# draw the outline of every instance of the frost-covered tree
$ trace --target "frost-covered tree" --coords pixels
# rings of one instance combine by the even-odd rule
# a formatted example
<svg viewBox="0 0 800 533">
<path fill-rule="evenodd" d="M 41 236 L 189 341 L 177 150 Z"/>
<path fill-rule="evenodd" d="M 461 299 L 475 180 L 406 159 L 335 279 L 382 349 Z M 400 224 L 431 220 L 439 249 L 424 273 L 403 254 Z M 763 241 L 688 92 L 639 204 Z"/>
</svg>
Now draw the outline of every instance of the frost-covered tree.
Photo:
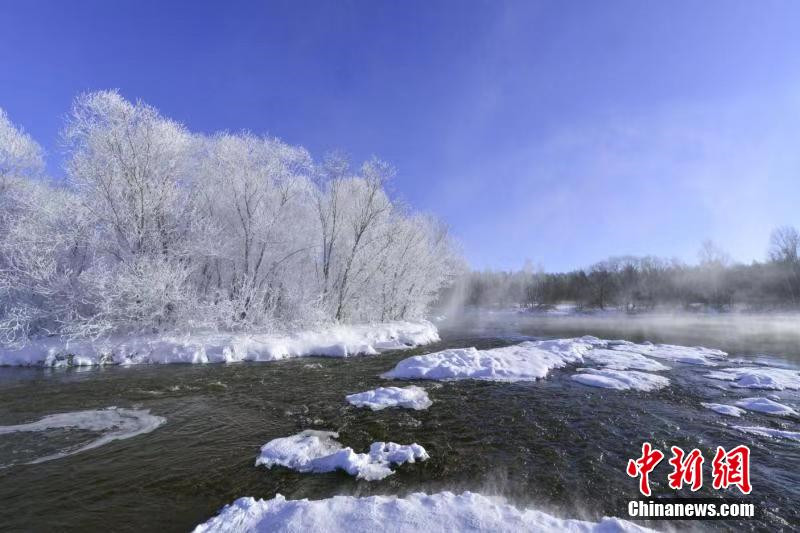
<svg viewBox="0 0 800 533">
<path fill-rule="evenodd" d="M 790 226 L 782 226 L 774 230 L 770 237 L 769 257 L 777 271 L 777 276 L 779 283 L 790 296 L 793 303 L 800 303 L 800 231 Z"/>
<path fill-rule="evenodd" d="M 77 96 L 63 132 L 67 154 L 68 181 L 57 186 L 37 177 L 43 167 L 39 146 L 0 114 L 0 169 L 4 186 L 0 200 L 0 343 L 19 342 L 36 335 L 97 336 L 118 333 L 204 328 L 281 329 L 333 321 L 364 321 L 419 318 L 452 274 L 456 257 L 446 231 L 433 220 L 403 209 L 386 194 L 385 185 L 394 170 L 375 158 L 354 171 L 343 158 L 329 158 L 317 165 L 304 148 L 248 133 L 196 135 L 143 102 L 129 102 L 116 91 L 100 91 Z"/>
<path fill-rule="evenodd" d="M 91 262 L 90 228 L 86 224 L 85 214 L 75 194 L 66 189 L 53 186 L 41 178 L 43 167 L 42 150 L 32 138 L 10 123 L 5 113 L 0 109 L 0 343 L 14 343 L 22 341 L 34 332 L 58 332 L 87 310 L 84 297 L 85 291 L 78 279 Z"/>
<path fill-rule="evenodd" d="M 203 215 L 213 220 L 220 237 L 212 240 L 221 243 L 202 266 L 201 287 L 204 292 L 212 291 L 217 304 L 231 306 L 227 312 L 232 323 L 250 323 L 276 319 L 282 315 L 294 319 L 312 311 L 309 306 L 314 282 L 310 260 L 314 247 L 315 224 L 309 175 L 313 172 L 311 158 L 304 149 L 289 146 L 276 139 L 262 138 L 247 134 L 237 135 L 222 134 L 201 141 L 205 152 L 201 158 L 199 177 L 195 182 Z"/>
<path fill-rule="evenodd" d="M 80 199 L 93 227 L 100 234 L 93 264 L 85 276 L 93 290 L 95 310 L 86 320 L 87 331 L 102 333 L 119 328 L 146 327 L 156 329 L 168 327 L 193 311 L 193 288 L 187 285 L 195 264 L 193 254 L 196 237 L 193 232 L 198 223 L 191 190 L 186 184 L 191 137 L 183 126 L 163 117 L 152 107 L 140 102 L 130 103 L 114 91 L 101 91 L 77 96 L 63 134 L 70 154 L 67 166 L 71 186 Z"/>
<path fill-rule="evenodd" d="M 98 223 L 108 231 L 109 243 L 108 252 L 122 262 L 144 255 L 153 254 L 171 255 L 179 252 L 187 227 L 185 215 L 191 214 L 191 203 L 182 184 L 186 177 L 190 136 L 182 126 L 161 116 L 154 108 L 140 102 L 132 104 L 112 90 L 80 95 L 74 103 L 64 135 L 71 153 L 67 168 L 71 181 Z"/>
<path fill-rule="evenodd" d="M 789 226 L 782 226 L 774 230 L 770 237 L 770 242 L 769 257 L 772 261 L 781 263 L 796 263 L 800 262 L 800 231 L 793 227 Z"/>
<path fill-rule="evenodd" d="M 0 107 L 0 188 L 1 190 L 6 180 L 12 178 L 30 177 L 40 174 L 44 167 L 42 150 L 39 144 L 29 135 L 12 123 L 4 110 Z"/>
</svg>

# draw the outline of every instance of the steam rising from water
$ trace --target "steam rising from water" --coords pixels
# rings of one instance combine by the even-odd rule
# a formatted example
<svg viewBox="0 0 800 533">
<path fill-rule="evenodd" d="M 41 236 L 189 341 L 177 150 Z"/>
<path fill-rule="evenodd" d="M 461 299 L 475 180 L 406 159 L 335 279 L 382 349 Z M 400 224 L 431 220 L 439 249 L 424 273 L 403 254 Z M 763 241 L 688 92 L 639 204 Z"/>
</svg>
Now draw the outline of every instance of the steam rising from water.
<svg viewBox="0 0 800 533">
<path fill-rule="evenodd" d="M 721 349 L 733 354 L 776 356 L 800 362 L 800 314 L 784 313 L 724 313 L 712 314 L 683 312 L 630 315 L 615 311 L 600 311 L 593 313 L 576 313 L 568 310 L 562 314 L 542 313 L 512 310 L 498 311 L 465 310 L 459 313 L 450 314 L 439 325 L 442 330 L 455 330 L 467 328 L 488 333 L 501 331 L 510 336 L 580 336 L 589 334 L 602 338 L 624 338 L 628 340 L 660 342 L 691 346 L 700 345 Z M 759 353 L 751 352 L 754 345 L 759 346 Z"/>
</svg>

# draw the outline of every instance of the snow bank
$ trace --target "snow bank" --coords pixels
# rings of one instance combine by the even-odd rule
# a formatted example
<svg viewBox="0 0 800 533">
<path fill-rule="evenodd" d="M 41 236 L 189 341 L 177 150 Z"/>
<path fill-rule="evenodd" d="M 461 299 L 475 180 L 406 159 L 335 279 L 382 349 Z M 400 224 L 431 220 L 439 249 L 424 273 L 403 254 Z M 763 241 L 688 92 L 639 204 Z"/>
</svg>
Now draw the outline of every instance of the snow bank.
<svg viewBox="0 0 800 533">
<path fill-rule="evenodd" d="M 665 387 L 669 385 L 669 380 L 665 377 L 638 371 L 624 371 L 608 369 L 581 369 L 581 373 L 571 376 L 573 380 L 588 386 L 624 390 L 652 391 Z"/>
<path fill-rule="evenodd" d="M 584 357 L 606 368 L 616 370 L 629 370 L 658 371 L 669 370 L 669 367 L 659 362 L 632 351 L 621 351 L 612 349 L 596 348 L 588 352 Z"/>
<path fill-rule="evenodd" d="M 305 473 L 319 473 L 330 472 L 341 469 L 358 478 L 371 481 L 383 479 L 395 472 L 389 467 L 393 464 L 413 463 L 417 460 L 423 461 L 430 458 L 424 448 L 418 444 L 402 445 L 390 442 L 378 442 L 371 444 L 369 453 L 355 453 L 351 447 L 344 448 L 336 439 L 339 435 L 334 432 L 307 430 L 289 437 L 274 439 L 263 446 L 255 464 L 270 467 L 279 465 Z"/>
<path fill-rule="evenodd" d="M 620 351 L 631 352 L 648 356 L 682 363 L 706 366 L 717 366 L 715 360 L 724 359 L 728 353 L 719 350 L 702 347 L 691 347 L 663 344 L 637 344 L 624 341 L 617 341 L 609 346 L 612 349 Z"/>
<path fill-rule="evenodd" d="M 762 427 L 753 427 L 731 426 L 735 429 L 743 432 L 766 437 L 788 439 L 798 441 L 800 442 L 800 432 L 796 432 Z"/>
<path fill-rule="evenodd" d="M 377 496 L 365 497 L 341 496 L 320 500 L 287 500 L 279 494 L 270 500 L 257 500 L 253 498 L 241 498 L 223 508 L 218 515 L 195 529 L 195 533 L 306 531 L 369 533 L 376 531 L 396 533 L 414 533 L 428 531 L 461 533 L 465 531 L 509 533 L 521 531 L 536 532 L 644 532 L 649 530 L 618 518 L 604 518 L 598 523 L 558 518 L 537 510 L 520 510 L 499 500 L 468 492 L 458 495 L 448 492 L 435 494 L 414 493 L 402 498 L 394 496 Z"/>
<path fill-rule="evenodd" d="M 302 331 L 291 334 L 203 333 L 179 335 L 118 337 L 91 342 L 85 341 L 66 342 L 56 339 L 42 339 L 19 349 L 0 348 L 0 366 L 44 366 L 49 367 L 115 364 L 127 365 L 153 363 L 215 363 L 245 361 L 268 361 L 313 355 L 336 357 L 378 353 L 385 350 L 402 349 L 438 341 L 438 331 L 432 323 L 424 322 L 394 322 L 366 325 L 339 325 L 312 331 Z"/>
<path fill-rule="evenodd" d="M 401 407 L 419 410 L 427 409 L 432 403 L 424 389 L 413 385 L 402 388 L 398 387 L 383 387 L 359 393 L 346 396 L 346 398 L 349 403 L 358 407 L 368 407 L 374 411 L 384 409 L 390 407 Z"/>
<path fill-rule="evenodd" d="M 761 367 L 741 367 L 739 368 L 729 368 L 708 373 L 704 376 L 712 379 L 734 381 L 733 386 L 743 388 L 778 390 L 790 389 L 795 390 L 800 389 L 800 372 L 789 369 Z"/>
<path fill-rule="evenodd" d="M 575 375 L 574 379 L 588 385 L 615 388 L 636 388 L 640 390 L 653 390 L 667 385 L 669 380 L 634 371 L 663 371 L 671 368 L 651 358 L 708 366 L 716 366 L 715 360 L 728 356 L 725 352 L 702 347 L 689 347 L 669 345 L 638 344 L 622 340 L 604 340 L 589 336 L 579 338 L 524 342 L 511 346 L 478 351 L 475 347 L 453 349 L 412 357 L 401 361 L 382 377 L 393 379 L 422 379 L 445 380 L 472 379 L 500 381 L 534 380 L 545 377 L 552 369 L 584 361 L 595 363 L 609 372 L 597 372 Z M 616 373 L 612 371 L 631 371 L 628 373 Z"/>
<path fill-rule="evenodd" d="M 787 406 L 769 399 L 768 398 L 750 397 L 752 398 L 745 398 L 736 402 L 736 406 L 752 411 L 756 411 L 774 415 L 784 416 L 791 415 L 798 415 L 797 411 Z"/>
<path fill-rule="evenodd" d="M 732 405 L 713 403 L 700 403 L 704 407 L 710 409 L 720 414 L 737 417 L 741 416 L 744 412 L 744 410 Z"/>
<path fill-rule="evenodd" d="M 99 447 L 113 441 L 126 439 L 150 432 L 166 422 L 165 418 L 159 416 L 151 415 L 148 410 L 140 410 L 111 407 L 106 409 L 60 413 L 46 416 L 37 421 L 23 424 L 7 426 L 0 426 L 0 435 L 21 432 L 43 432 L 53 429 L 69 429 L 82 430 L 103 433 L 99 437 L 82 446 L 36 459 L 31 463 L 39 463 L 71 455 Z"/>
<path fill-rule="evenodd" d="M 562 340 L 530 341 L 510 346 L 485 350 L 478 350 L 474 347 L 458 349 L 451 349 L 404 359 L 397 364 L 394 369 L 384 374 L 383 378 L 394 379 L 415 379 L 448 380 L 471 379 L 497 381 L 510 381 L 533 380 L 545 377 L 551 369 L 563 367 L 569 363 L 582 361 L 583 355 L 593 348 L 592 339 L 563 339 Z"/>
</svg>

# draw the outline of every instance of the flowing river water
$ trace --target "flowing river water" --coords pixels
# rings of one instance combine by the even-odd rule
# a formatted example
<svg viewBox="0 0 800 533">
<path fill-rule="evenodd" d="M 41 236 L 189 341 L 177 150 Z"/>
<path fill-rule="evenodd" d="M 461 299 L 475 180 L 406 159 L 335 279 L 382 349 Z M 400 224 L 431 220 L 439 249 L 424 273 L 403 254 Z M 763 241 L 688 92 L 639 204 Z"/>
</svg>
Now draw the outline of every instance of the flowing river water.
<svg viewBox="0 0 800 533">
<path fill-rule="evenodd" d="M 795 367 L 800 359 L 800 339 L 765 327 L 743 330 L 725 322 L 654 323 L 637 320 L 514 319 L 512 315 L 442 326 L 442 342 L 413 350 L 342 359 L 312 357 L 275 362 L 220 365 L 176 365 L 74 369 L 0 368 L 0 426 L 25 424 L 52 414 L 118 407 L 167 419 L 152 431 L 34 464 L 30 462 L 77 450 L 102 436 L 102 431 L 58 428 L 0 434 L 0 531 L 186 531 L 215 515 L 222 506 L 242 496 L 320 499 L 340 494 L 363 495 L 469 490 L 504 497 L 520 507 L 533 507 L 566 517 L 596 519 L 604 515 L 626 517 L 626 502 L 637 497 L 637 481 L 625 475 L 627 459 L 637 457 L 644 439 L 665 451 L 672 445 L 703 450 L 708 465 L 716 447 L 751 446 L 751 500 L 759 510 L 755 520 L 687 522 L 640 522 L 656 529 L 731 529 L 774 531 L 800 527 L 800 443 L 745 435 L 728 426 L 734 420 L 700 407 L 700 402 L 730 402 L 739 397 L 777 395 L 780 402 L 799 407 L 799 391 L 740 390 L 702 376 L 709 369 L 675 363 L 669 374 L 671 385 L 656 392 L 619 391 L 587 387 L 570 379 L 575 367 L 552 370 L 547 378 L 533 382 L 420 382 L 435 403 L 426 411 L 391 409 L 376 412 L 347 405 L 344 395 L 390 384 L 405 385 L 378 377 L 404 358 L 449 347 L 492 347 L 513 344 L 525 336 L 560 338 L 591 334 L 597 337 L 706 346 L 730 351 L 730 357 L 757 358 Z M 344 473 L 308 474 L 253 466 L 260 447 L 271 439 L 292 435 L 304 429 L 338 430 L 340 443 L 364 452 L 374 440 L 422 444 L 432 457 L 426 462 L 399 466 L 395 474 L 379 482 L 359 481 Z M 746 425 L 800 430 L 799 420 L 747 413 Z M 670 468 L 664 460 L 650 477 L 655 496 L 675 496 L 665 481 Z M 679 496 L 737 496 L 711 489 L 709 473 L 699 493 L 680 492 Z"/>
</svg>

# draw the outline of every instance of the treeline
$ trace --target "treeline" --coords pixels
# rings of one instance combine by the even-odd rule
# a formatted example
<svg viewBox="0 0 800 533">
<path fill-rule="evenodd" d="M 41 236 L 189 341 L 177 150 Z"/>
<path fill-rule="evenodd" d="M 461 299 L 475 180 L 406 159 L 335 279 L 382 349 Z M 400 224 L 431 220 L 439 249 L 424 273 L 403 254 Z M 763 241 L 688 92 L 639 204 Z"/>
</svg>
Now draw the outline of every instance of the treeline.
<svg viewBox="0 0 800 533">
<path fill-rule="evenodd" d="M 800 232 L 794 227 L 780 227 L 771 234 L 768 260 L 747 265 L 732 263 L 724 253 L 707 241 L 701 249 L 699 265 L 688 265 L 676 260 L 667 260 L 654 257 L 617 257 L 600 262 L 588 268 L 565 273 L 546 273 L 529 270 L 513 272 L 486 271 L 469 273 L 459 284 L 460 299 L 468 306 L 491 308 L 505 308 L 517 306 L 545 310 L 561 303 L 572 303 L 579 309 L 600 309 L 615 307 L 631 312 L 652 310 L 660 305 L 690 310 L 711 308 L 721 310 L 731 309 L 735 305 L 753 309 L 800 308 Z"/>
<path fill-rule="evenodd" d="M 194 134 L 142 102 L 131 103 L 112 90 L 79 95 L 70 111 L 62 137 L 66 148 L 67 181 L 54 182 L 45 177 L 41 147 L 0 110 L 0 343 L 19 343 L 35 335 L 96 336 L 116 332 L 158 332 L 176 328 L 281 328 L 331 321 L 370 321 L 418 318 L 450 277 L 458 261 L 446 230 L 434 219 L 413 212 L 390 199 L 384 187 L 394 172 L 386 163 L 373 159 L 354 169 L 340 156 L 315 162 L 304 148 L 247 133 Z"/>
</svg>

